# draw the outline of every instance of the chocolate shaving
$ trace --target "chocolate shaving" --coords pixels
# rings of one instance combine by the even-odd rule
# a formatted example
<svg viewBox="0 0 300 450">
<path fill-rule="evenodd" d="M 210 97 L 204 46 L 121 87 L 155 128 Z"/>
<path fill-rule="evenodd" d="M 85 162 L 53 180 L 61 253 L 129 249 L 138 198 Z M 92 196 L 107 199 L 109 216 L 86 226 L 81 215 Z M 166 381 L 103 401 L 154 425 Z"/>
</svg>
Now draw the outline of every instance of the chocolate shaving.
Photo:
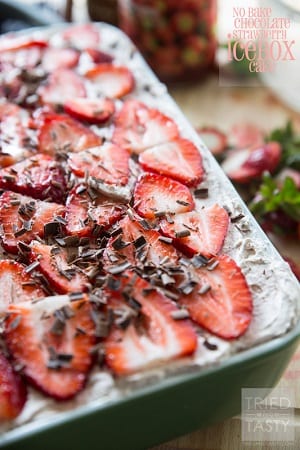
<svg viewBox="0 0 300 450">
<path fill-rule="evenodd" d="M 67 225 L 68 222 L 67 221 L 64 217 L 60 216 L 56 216 L 54 219 L 54 221 L 59 223 L 63 225 Z"/>
<path fill-rule="evenodd" d="M 28 273 L 32 272 L 32 271 L 38 267 L 40 263 L 38 262 L 40 261 L 35 261 L 29 265 L 25 268 L 25 272 Z"/>
<path fill-rule="evenodd" d="M 164 211 L 157 211 L 154 213 L 155 217 L 159 218 L 164 217 L 166 216 L 166 212 Z"/>
<path fill-rule="evenodd" d="M 112 247 L 116 250 L 122 250 L 122 249 L 127 247 L 129 244 L 128 242 L 124 242 L 122 239 L 122 236 L 118 236 L 112 243 Z"/>
<path fill-rule="evenodd" d="M 196 268 L 199 268 L 208 264 L 209 260 L 210 259 L 208 259 L 202 255 L 198 254 L 200 255 L 195 255 L 191 260 L 192 265 Z"/>
<path fill-rule="evenodd" d="M 211 271 L 215 269 L 219 264 L 219 262 L 220 261 L 216 260 L 215 261 L 208 265 L 207 264 L 207 268 L 206 266 L 207 270 Z"/>
<path fill-rule="evenodd" d="M 69 298 L 71 302 L 81 300 L 84 298 L 84 293 L 80 292 L 74 292 L 69 294 Z"/>
<path fill-rule="evenodd" d="M 56 317 L 50 330 L 50 334 L 51 333 L 55 335 L 60 336 L 63 334 L 65 327 L 65 321 L 60 318 L 61 317 Z"/>
<path fill-rule="evenodd" d="M 53 347 L 49 347 L 48 352 L 49 350 L 50 357 L 47 363 L 47 368 L 50 369 L 54 370 L 58 370 L 69 365 L 69 364 L 72 360 L 74 356 L 72 354 L 62 353 L 56 353 L 55 349 Z"/>
<path fill-rule="evenodd" d="M 120 264 L 111 266 L 106 269 L 107 271 L 108 272 L 114 275 L 115 275 L 119 274 L 123 272 L 131 267 L 131 263 L 128 261 L 127 261 Z"/>
<path fill-rule="evenodd" d="M 190 281 L 181 283 L 178 288 L 183 294 L 188 295 L 192 293 L 197 283 L 195 281 L 191 280 Z"/>
<path fill-rule="evenodd" d="M 10 330 L 15 330 L 19 325 L 21 321 L 22 317 L 21 315 L 17 315 L 10 324 L 9 327 Z"/>
<path fill-rule="evenodd" d="M 26 254 L 31 252 L 31 247 L 25 243 L 21 241 L 18 242 L 18 247 L 21 253 Z"/>
<path fill-rule="evenodd" d="M 211 290 L 211 286 L 208 284 L 203 285 L 198 291 L 198 294 L 203 295 L 207 293 L 207 292 Z"/>
<path fill-rule="evenodd" d="M 139 223 L 143 228 L 145 230 L 151 230 L 152 227 L 151 226 L 147 220 L 145 219 L 143 219 L 139 221 Z"/>
<path fill-rule="evenodd" d="M 24 228 L 19 228 L 21 229 L 17 229 L 14 233 L 14 236 L 17 238 L 25 234 L 28 231 Z"/>
<path fill-rule="evenodd" d="M 236 223 L 245 217 L 243 214 L 240 214 L 230 219 L 231 223 Z"/>
<path fill-rule="evenodd" d="M 46 240 L 49 237 L 56 236 L 61 233 L 61 226 L 59 222 L 55 221 L 51 222 L 49 222 L 45 224 L 44 225 L 44 236 Z"/>
<path fill-rule="evenodd" d="M 122 233 L 123 231 L 121 227 L 119 227 L 117 228 L 111 232 L 111 237 L 115 237 Z"/>
<path fill-rule="evenodd" d="M 190 231 L 187 228 L 186 230 L 182 230 L 177 232 L 175 232 L 175 237 L 178 238 L 183 238 L 187 237 L 191 235 Z"/>
<path fill-rule="evenodd" d="M 123 295 L 125 299 L 129 306 L 133 308 L 136 311 L 140 311 L 142 309 L 142 305 L 138 300 L 133 297 L 129 295 L 125 295 L 125 292 L 123 292 Z"/>
<path fill-rule="evenodd" d="M 136 239 L 133 242 L 134 247 L 137 249 L 141 249 L 143 247 L 147 244 L 147 242 L 144 236 L 140 235 L 142 236 L 140 236 Z"/>
<path fill-rule="evenodd" d="M 176 204 L 177 203 L 184 206 L 190 206 L 190 203 L 187 202 L 182 200 L 176 200 Z"/>
<path fill-rule="evenodd" d="M 161 280 L 164 286 L 168 285 L 169 284 L 175 284 L 176 280 L 172 277 L 165 273 L 164 272 L 161 276 Z"/>
<path fill-rule="evenodd" d="M 197 188 L 199 189 L 195 189 L 194 194 L 195 198 L 200 199 L 204 199 L 208 198 L 208 192 L 209 192 L 207 188 Z"/>
<path fill-rule="evenodd" d="M 207 340 L 204 340 L 203 345 L 208 349 L 214 351 L 218 349 L 218 346 L 215 344 L 211 343 Z"/>
<path fill-rule="evenodd" d="M 120 289 L 121 285 L 121 280 L 119 279 L 117 279 L 111 276 L 110 275 L 107 279 L 107 287 L 113 291 L 118 291 Z"/>
<path fill-rule="evenodd" d="M 99 338 L 106 338 L 109 333 L 111 325 L 110 321 L 108 319 L 103 313 L 97 312 L 95 310 L 91 310 L 91 317 L 95 325 L 95 336 Z"/>
<path fill-rule="evenodd" d="M 128 216 L 133 222 L 134 218 L 134 211 L 133 213 L 132 209 L 127 209 L 126 213 L 127 213 Z"/>
<path fill-rule="evenodd" d="M 184 309 L 180 309 L 171 312 L 171 317 L 175 320 L 182 320 L 190 317 L 188 310 Z"/>
</svg>

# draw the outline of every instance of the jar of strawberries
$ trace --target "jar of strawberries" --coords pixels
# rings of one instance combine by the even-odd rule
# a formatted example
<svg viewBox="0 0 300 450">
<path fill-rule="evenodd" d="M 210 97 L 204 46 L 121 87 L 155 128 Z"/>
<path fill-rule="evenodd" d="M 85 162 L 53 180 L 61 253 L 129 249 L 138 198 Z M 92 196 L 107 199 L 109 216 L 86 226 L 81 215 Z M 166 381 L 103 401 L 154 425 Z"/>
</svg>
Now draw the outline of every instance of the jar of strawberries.
<svg viewBox="0 0 300 450">
<path fill-rule="evenodd" d="M 150 65 L 163 81 L 185 81 L 198 79 L 213 67 L 217 42 L 215 32 L 217 0 L 119 0 L 120 26 L 129 36 L 139 48 Z"/>
</svg>

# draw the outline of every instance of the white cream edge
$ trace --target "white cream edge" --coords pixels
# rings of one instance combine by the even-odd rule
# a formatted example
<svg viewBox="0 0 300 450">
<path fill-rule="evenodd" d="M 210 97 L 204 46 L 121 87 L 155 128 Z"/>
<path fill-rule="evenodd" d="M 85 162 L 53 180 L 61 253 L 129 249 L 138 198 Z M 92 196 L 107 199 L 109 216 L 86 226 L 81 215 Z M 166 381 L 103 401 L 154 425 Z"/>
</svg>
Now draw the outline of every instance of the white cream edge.
<svg viewBox="0 0 300 450">
<path fill-rule="evenodd" d="M 124 398 L 142 387 L 162 380 L 167 375 L 197 371 L 200 367 L 213 364 L 235 353 L 284 334 L 294 326 L 299 319 L 300 313 L 300 286 L 292 276 L 288 264 L 276 255 L 268 241 L 263 239 L 259 232 L 254 228 L 247 216 L 235 225 L 231 224 L 224 246 L 223 251 L 233 257 L 245 275 L 253 296 L 254 316 L 247 332 L 238 340 L 228 342 L 204 332 L 199 339 L 199 347 L 195 355 L 175 362 L 115 381 L 108 371 L 93 370 L 86 387 L 74 400 L 60 403 L 46 397 L 30 388 L 27 402 L 22 412 L 15 421 L 0 426 L 0 434 L 10 429 L 18 427 L 20 432 L 23 425 L 30 423 L 37 426 L 52 418 L 57 418 L 57 413 L 70 411 L 92 403 L 99 407 L 113 400 Z M 108 25 L 101 24 L 101 50 L 114 54 L 116 63 L 127 64 L 135 76 L 137 87 L 134 95 L 149 105 L 155 107 L 176 120 L 183 136 L 195 140 L 195 135 L 182 124 L 182 118 L 168 96 L 165 86 L 155 80 L 151 72 L 147 71 L 138 53 L 130 58 L 134 49 L 126 37 L 118 30 Z M 197 201 L 197 207 L 217 203 L 231 212 L 233 217 L 244 211 L 242 203 L 237 196 L 232 200 L 232 191 L 215 177 L 213 171 L 215 167 L 207 149 L 200 145 L 207 176 L 204 184 L 209 188 L 209 199 Z M 58 27 L 49 30 L 37 31 L 31 34 L 37 37 L 43 38 L 53 36 L 52 40 L 54 44 L 59 41 L 56 34 Z M 205 334 L 210 342 L 217 345 L 218 349 L 213 351 L 202 345 Z M 118 42 L 117 47 L 113 49 L 109 46 L 114 42 Z M 146 85 L 150 86 L 150 92 L 142 89 Z M 236 226 L 245 229 L 242 233 Z"/>
</svg>

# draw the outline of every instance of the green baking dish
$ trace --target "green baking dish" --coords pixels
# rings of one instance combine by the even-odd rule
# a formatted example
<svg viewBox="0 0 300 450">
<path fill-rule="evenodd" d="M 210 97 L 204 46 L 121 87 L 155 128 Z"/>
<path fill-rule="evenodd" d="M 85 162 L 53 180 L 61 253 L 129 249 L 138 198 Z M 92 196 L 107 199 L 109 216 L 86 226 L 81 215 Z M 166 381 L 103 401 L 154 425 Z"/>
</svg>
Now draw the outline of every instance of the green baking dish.
<svg viewBox="0 0 300 450">
<path fill-rule="evenodd" d="M 140 450 L 219 421 L 239 413 L 241 406 L 241 388 L 271 388 L 277 383 L 299 343 L 300 333 L 300 290 L 296 291 L 299 295 L 294 297 L 295 315 L 292 326 L 285 328 L 281 336 L 267 339 L 263 342 L 256 342 L 254 346 L 248 349 L 237 349 L 235 353 L 208 366 L 200 367 L 189 372 L 173 374 L 143 387 L 137 387 L 131 392 L 124 393 L 122 398 L 109 400 L 103 405 L 93 403 L 51 416 L 48 421 L 38 420 L 15 428 L 0 435 L 0 448 L 30 450 L 40 449 L 79 450 L 86 448 L 109 450 Z M 134 55 L 138 85 L 142 83 L 147 86 L 145 97 L 155 94 L 168 115 L 173 115 L 189 138 L 193 140 L 203 151 L 212 171 L 232 198 L 238 201 L 242 210 L 249 218 L 252 228 L 252 237 L 259 242 L 263 242 L 265 250 L 270 257 L 277 261 L 281 261 L 280 257 L 256 223 L 230 183 L 172 100 L 125 35 L 113 27 L 106 24 L 100 24 L 114 42 L 120 41 L 126 46 L 127 52 L 120 50 L 120 61 L 126 61 Z M 65 25 L 31 31 L 50 36 Z M 288 281 L 297 287 L 297 282 L 291 273 L 287 273 Z M 288 297 L 288 292 L 281 291 L 282 298 Z"/>
<path fill-rule="evenodd" d="M 51 450 L 55 449 L 78 450 L 89 448 L 112 450 L 141 450 L 224 419 L 239 413 L 241 406 L 241 389 L 246 387 L 267 388 L 274 386 L 282 374 L 299 343 L 300 331 L 300 322 L 294 329 L 284 336 L 232 357 L 215 367 L 203 370 L 199 373 L 174 377 L 149 388 L 140 389 L 137 393 L 121 401 L 112 402 L 104 407 L 83 407 L 45 425 L 39 426 L 24 426 L 22 431 L 17 429 L 0 438 L 0 448 L 24 450 Z"/>
</svg>

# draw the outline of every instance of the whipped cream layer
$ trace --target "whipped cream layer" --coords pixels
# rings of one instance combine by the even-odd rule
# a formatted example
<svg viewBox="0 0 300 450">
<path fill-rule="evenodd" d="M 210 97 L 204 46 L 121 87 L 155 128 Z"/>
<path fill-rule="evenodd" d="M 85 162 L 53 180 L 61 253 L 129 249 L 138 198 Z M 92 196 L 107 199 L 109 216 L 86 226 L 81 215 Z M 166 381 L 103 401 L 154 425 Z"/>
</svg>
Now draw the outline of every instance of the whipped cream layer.
<svg viewBox="0 0 300 450">
<path fill-rule="evenodd" d="M 136 88 L 131 96 L 136 98 L 172 117 L 178 124 L 182 136 L 192 140 L 198 147 L 202 154 L 206 177 L 200 186 L 209 189 L 209 198 L 196 201 L 196 209 L 216 203 L 226 208 L 232 218 L 243 215 L 239 221 L 230 224 L 229 229 L 222 252 L 231 256 L 241 268 L 246 278 L 253 297 L 253 317 L 247 332 L 240 338 L 233 341 L 226 341 L 216 337 L 205 331 L 199 330 L 199 344 L 196 353 L 191 357 L 185 358 L 133 375 L 116 379 L 107 371 L 95 367 L 84 390 L 74 400 L 60 403 L 49 398 L 30 388 L 27 402 L 20 416 L 14 421 L 0 426 L 0 433 L 19 427 L 19 432 L 38 427 L 46 421 L 63 418 L 71 411 L 85 407 L 94 408 L 101 407 L 113 401 L 127 397 L 146 385 L 157 384 L 161 380 L 180 373 L 196 372 L 209 365 L 219 364 L 223 360 L 236 353 L 283 335 L 293 328 L 300 318 L 300 285 L 290 271 L 288 264 L 284 262 L 258 226 L 240 198 L 216 162 L 168 94 L 165 86 L 157 80 L 131 42 L 120 30 L 105 24 L 100 24 L 101 50 L 114 55 L 116 63 L 127 65 L 136 79 Z M 58 30 L 64 26 L 35 31 L 32 35 L 38 38 L 50 38 L 52 45 L 61 45 Z M 109 139 L 113 130 L 106 127 L 97 132 Z"/>
</svg>

